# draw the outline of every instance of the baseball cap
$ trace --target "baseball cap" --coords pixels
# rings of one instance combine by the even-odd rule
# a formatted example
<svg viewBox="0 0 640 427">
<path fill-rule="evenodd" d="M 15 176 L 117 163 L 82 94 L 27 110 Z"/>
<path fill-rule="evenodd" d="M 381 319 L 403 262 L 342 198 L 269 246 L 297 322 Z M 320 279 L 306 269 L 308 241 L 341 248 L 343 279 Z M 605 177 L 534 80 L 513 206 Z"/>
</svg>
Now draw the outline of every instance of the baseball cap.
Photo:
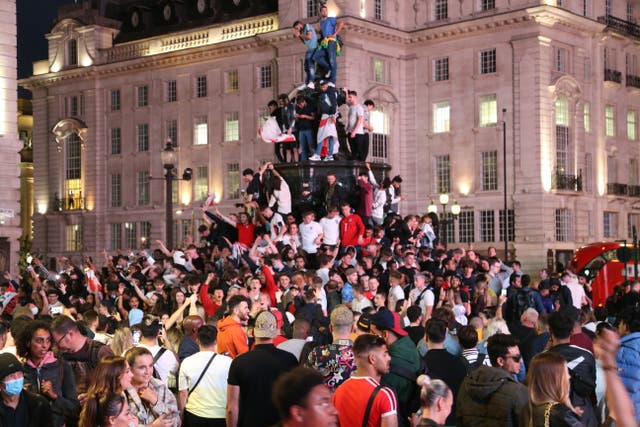
<svg viewBox="0 0 640 427">
<path fill-rule="evenodd" d="M 13 354 L 7 353 L 2 353 L 0 356 L 0 380 L 2 380 L 8 376 L 16 372 L 23 372 L 23 366 L 17 358 Z"/>
<path fill-rule="evenodd" d="M 389 310 L 385 308 L 382 308 L 372 316 L 371 323 L 381 330 L 388 330 L 393 332 L 399 336 L 406 336 L 407 332 L 402 329 L 400 320 L 400 316 L 396 313 Z"/>
<path fill-rule="evenodd" d="M 254 336 L 257 338 L 273 338 L 278 335 L 277 320 L 275 315 L 268 311 L 263 311 L 259 313 L 256 319 L 254 329 Z"/>
</svg>

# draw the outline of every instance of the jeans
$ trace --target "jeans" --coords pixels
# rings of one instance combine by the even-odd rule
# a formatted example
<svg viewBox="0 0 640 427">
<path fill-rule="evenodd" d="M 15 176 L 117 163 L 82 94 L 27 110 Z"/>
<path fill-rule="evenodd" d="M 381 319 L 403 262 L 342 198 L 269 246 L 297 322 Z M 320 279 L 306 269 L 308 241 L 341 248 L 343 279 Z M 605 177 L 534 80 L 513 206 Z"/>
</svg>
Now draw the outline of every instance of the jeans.
<svg viewBox="0 0 640 427">
<path fill-rule="evenodd" d="M 329 41 L 326 49 L 318 48 L 313 56 L 313 60 L 326 70 L 330 70 L 331 72 L 330 81 L 335 84 L 337 75 L 337 52 L 336 54 L 337 45 L 335 41 Z"/>
<path fill-rule="evenodd" d="M 314 152 L 313 143 L 313 131 L 310 129 L 299 130 L 300 156 L 300 160 L 304 161 L 308 160 L 309 155 Z"/>
<path fill-rule="evenodd" d="M 330 136 L 329 139 L 328 148 L 328 152 L 327 156 L 333 156 L 334 140 L 333 136 Z M 323 143 L 319 143 L 316 148 L 316 150 L 315 154 L 319 156 L 320 156 L 322 151 Z"/>
<path fill-rule="evenodd" d="M 305 84 L 315 81 L 315 64 L 314 55 L 318 49 L 313 50 L 308 50 L 305 55 L 304 65 L 304 69 L 306 76 Z"/>
</svg>

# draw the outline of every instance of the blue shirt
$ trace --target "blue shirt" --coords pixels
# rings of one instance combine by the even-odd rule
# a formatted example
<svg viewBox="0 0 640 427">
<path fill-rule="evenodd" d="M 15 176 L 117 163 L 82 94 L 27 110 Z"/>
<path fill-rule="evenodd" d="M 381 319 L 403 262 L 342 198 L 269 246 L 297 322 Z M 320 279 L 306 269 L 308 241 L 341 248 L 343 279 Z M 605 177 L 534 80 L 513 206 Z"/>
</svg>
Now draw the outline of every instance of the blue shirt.
<svg viewBox="0 0 640 427">
<path fill-rule="evenodd" d="M 312 33 L 311 39 L 304 39 L 304 42 L 307 48 L 307 50 L 314 50 L 318 47 L 318 43 L 316 31 L 315 31 L 314 27 L 309 24 L 305 24 L 302 35 L 306 37 L 307 33 L 310 32 Z"/>
<path fill-rule="evenodd" d="M 342 298 L 342 302 L 343 304 L 350 303 L 352 302 L 354 298 L 352 285 L 346 282 L 341 292 Z"/>
<path fill-rule="evenodd" d="M 320 21 L 320 25 L 321 31 L 323 37 L 326 37 L 330 35 L 335 34 L 336 27 L 337 25 L 337 21 L 335 17 L 328 17 Z"/>
</svg>

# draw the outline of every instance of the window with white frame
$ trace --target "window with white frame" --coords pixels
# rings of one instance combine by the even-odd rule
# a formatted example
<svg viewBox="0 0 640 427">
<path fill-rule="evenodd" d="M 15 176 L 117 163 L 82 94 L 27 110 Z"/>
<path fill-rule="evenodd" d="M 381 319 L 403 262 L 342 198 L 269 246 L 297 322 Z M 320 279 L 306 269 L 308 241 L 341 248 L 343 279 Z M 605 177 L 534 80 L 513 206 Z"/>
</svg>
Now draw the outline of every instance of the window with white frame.
<svg viewBox="0 0 640 427">
<path fill-rule="evenodd" d="M 612 0 L 605 0 L 605 15 L 607 16 L 611 16 L 612 14 Z"/>
<path fill-rule="evenodd" d="M 228 199 L 236 199 L 240 198 L 240 172 L 239 163 L 228 163 L 226 173 L 226 193 Z"/>
<path fill-rule="evenodd" d="M 125 244 L 125 248 L 138 248 L 137 235 L 137 223 L 133 222 L 125 222 L 124 225 L 124 230 L 125 238 L 124 240 Z"/>
<path fill-rule="evenodd" d="M 193 145 L 208 145 L 208 123 L 207 116 L 200 116 L 195 118 L 194 129 L 194 138 Z"/>
<path fill-rule="evenodd" d="M 385 0 L 374 0 L 374 19 L 377 20 L 384 20 L 384 12 Z"/>
<path fill-rule="evenodd" d="M 139 223 L 140 234 L 140 238 L 142 242 L 150 242 L 151 234 L 151 222 L 145 221 L 143 221 Z"/>
<path fill-rule="evenodd" d="M 617 233 L 618 213 L 616 212 L 605 211 L 603 214 L 603 238 L 617 238 Z"/>
<path fill-rule="evenodd" d="M 110 135 L 110 145 L 111 149 L 110 151 L 112 155 L 116 155 L 121 153 L 121 128 L 117 127 L 113 127 L 115 128 L 111 128 Z"/>
<path fill-rule="evenodd" d="M 505 234 L 506 236 L 506 241 L 515 241 L 515 218 L 513 209 L 508 209 L 506 219 L 504 209 L 499 210 L 499 241 L 505 241 Z"/>
<path fill-rule="evenodd" d="M 593 193 L 593 157 L 591 153 L 585 153 L 585 166 L 583 180 L 584 182 L 583 187 L 585 192 L 589 193 Z"/>
<path fill-rule="evenodd" d="M 634 111 L 629 111 L 628 110 L 626 119 L 627 129 L 627 138 L 630 140 L 635 141 L 636 139 L 636 112 Z"/>
<path fill-rule="evenodd" d="M 239 130 L 240 132 L 239 123 L 239 116 L 238 112 L 225 112 L 225 136 L 224 140 L 227 142 L 234 141 L 239 141 Z"/>
<path fill-rule="evenodd" d="M 558 173 L 566 174 L 571 170 L 570 143 L 569 110 L 569 105 L 568 98 L 563 95 L 559 95 L 556 100 L 555 105 L 556 156 L 556 168 Z"/>
<path fill-rule="evenodd" d="M 259 66 L 259 88 L 268 88 L 272 87 L 272 66 L 269 64 L 265 65 Z"/>
<path fill-rule="evenodd" d="M 378 59 L 374 59 L 373 62 L 372 73 L 373 81 L 380 83 L 386 83 L 386 75 L 385 77 L 386 72 L 385 67 L 386 69 L 386 64 L 384 60 Z"/>
<path fill-rule="evenodd" d="M 496 48 L 492 49 L 484 50 L 480 52 L 480 74 L 486 74 L 495 73 L 497 69 L 496 56 Z"/>
<path fill-rule="evenodd" d="M 70 252 L 77 252 L 82 251 L 83 247 L 82 240 L 83 242 L 83 226 L 80 224 L 75 224 L 73 225 L 66 225 L 66 250 Z"/>
<path fill-rule="evenodd" d="M 139 171 L 137 175 L 137 205 L 145 205 L 149 204 L 150 198 L 150 184 L 149 175 L 148 171 Z"/>
<path fill-rule="evenodd" d="M 433 105 L 433 132 L 438 133 L 449 132 L 450 128 L 450 105 L 448 101 L 443 102 L 435 103 Z"/>
<path fill-rule="evenodd" d="M 480 242 L 493 242 L 495 239 L 495 215 L 493 210 L 480 210 Z"/>
<path fill-rule="evenodd" d="M 80 138 L 75 132 L 67 137 L 65 144 L 65 181 L 66 209 L 71 210 L 84 209 L 84 201 L 82 197 L 82 151 Z"/>
<path fill-rule="evenodd" d="M 443 20 L 448 18 L 448 0 L 435 0 L 434 11 L 434 20 Z"/>
<path fill-rule="evenodd" d="M 568 53 L 567 49 L 559 47 L 555 47 L 555 71 L 562 73 L 568 73 Z"/>
<path fill-rule="evenodd" d="M 78 64 L 78 43 L 76 39 L 70 39 L 67 44 L 68 54 L 68 58 L 67 65 L 72 66 L 74 66 Z"/>
<path fill-rule="evenodd" d="M 320 15 L 320 10 L 321 0 L 306 0 L 307 12 L 307 18 L 309 18 L 316 17 Z"/>
<path fill-rule="evenodd" d="M 203 201 L 207 199 L 209 191 L 209 173 L 208 166 L 198 166 L 195 171 L 194 190 L 194 197 L 196 201 Z"/>
<path fill-rule="evenodd" d="M 121 207 L 122 203 L 122 178 L 121 174 L 111 174 L 110 185 L 110 196 L 111 201 L 110 206 L 113 207 Z"/>
<path fill-rule="evenodd" d="M 388 160 L 388 146 L 389 122 L 387 113 L 380 109 L 376 110 L 371 110 L 369 114 L 369 122 L 373 129 L 371 144 L 371 154 L 372 158 L 382 161 Z"/>
<path fill-rule="evenodd" d="M 589 102 L 585 102 L 583 106 L 583 120 L 584 130 L 587 134 L 591 132 L 591 119 L 590 104 Z"/>
<path fill-rule="evenodd" d="M 637 55 L 629 53 L 628 52 L 625 56 L 625 61 L 626 75 L 629 76 L 634 76 L 634 77 L 638 75 L 638 59 Z"/>
<path fill-rule="evenodd" d="M 175 80 L 170 80 L 166 82 L 166 101 L 169 102 L 176 102 L 177 100 L 177 81 Z"/>
<path fill-rule="evenodd" d="M 485 152 L 481 152 L 482 183 L 482 191 L 494 191 L 498 190 L 498 179 L 497 156 L 497 151 L 487 151 Z"/>
<path fill-rule="evenodd" d="M 433 75 L 434 77 L 434 81 L 445 81 L 449 80 L 449 57 L 442 58 L 437 58 L 433 60 L 434 71 Z"/>
<path fill-rule="evenodd" d="M 475 241 L 475 219 L 473 210 L 461 210 L 458 221 L 458 233 L 459 237 L 458 241 L 461 243 L 471 243 Z"/>
<path fill-rule="evenodd" d="M 79 104 L 77 96 L 73 96 L 69 98 L 69 115 L 74 117 L 78 116 L 79 107 L 78 109 Z"/>
<path fill-rule="evenodd" d="M 110 223 L 110 251 L 114 251 L 122 249 L 122 233 L 121 229 L 122 225 L 121 223 Z"/>
<path fill-rule="evenodd" d="M 496 94 L 492 94 L 480 97 L 479 119 L 479 123 L 480 127 L 484 127 L 493 126 L 497 123 L 497 99 Z"/>
<path fill-rule="evenodd" d="M 207 77 L 206 75 L 196 76 L 196 97 L 198 98 L 202 98 L 207 96 Z"/>
<path fill-rule="evenodd" d="M 627 235 L 629 239 L 633 239 L 633 229 L 635 226 L 636 232 L 640 229 L 640 214 L 628 214 L 627 217 L 627 228 L 628 232 Z"/>
<path fill-rule="evenodd" d="M 615 124 L 615 111 L 614 106 L 610 105 L 605 105 L 605 135 L 608 137 L 613 137 L 616 135 Z"/>
<path fill-rule="evenodd" d="M 110 91 L 110 110 L 113 111 L 119 111 L 121 107 L 121 100 L 120 91 L 119 89 L 115 89 Z"/>
<path fill-rule="evenodd" d="M 605 69 L 610 70 L 616 70 L 617 68 L 617 60 L 616 56 L 617 53 L 615 48 L 608 47 L 604 47 L 604 57 Z"/>
<path fill-rule="evenodd" d="M 238 70 L 237 69 L 231 70 L 225 72 L 225 85 L 226 93 L 234 93 L 238 92 L 239 88 L 239 81 Z"/>
<path fill-rule="evenodd" d="M 177 147 L 179 145 L 178 134 L 178 124 L 177 119 L 171 119 L 166 121 L 165 126 L 166 124 L 166 137 L 171 140 L 171 143 L 173 147 Z"/>
<path fill-rule="evenodd" d="M 137 106 L 139 107 L 143 107 L 148 106 L 148 88 L 147 84 L 142 86 L 138 86 L 137 89 Z"/>
<path fill-rule="evenodd" d="M 555 209 L 555 235 L 556 241 L 565 242 L 570 242 L 574 240 L 574 220 L 573 211 L 565 208 Z"/>
<path fill-rule="evenodd" d="M 137 144 L 138 152 L 145 152 L 149 150 L 149 127 L 147 123 L 137 124 Z"/>
<path fill-rule="evenodd" d="M 626 17 L 627 22 L 631 23 L 635 23 L 634 12 L 634 2 L 632 1 L 627 1 L 626 6 Z"/>
<path fill-rule="evenodd" d="M 490 10 L 495 9 L 495 0 L 481 0 L 481 9 L 482 11 L 486 11 Z"/>
<path fill-rule="evenodd" d="M 450 156 L 448 155 L 435 156 L 436 168 L 435 167 L 436 175 L 436 190 L 438 194 L 449 193 L 451 188 L 450 169 Z"/>
</svg>

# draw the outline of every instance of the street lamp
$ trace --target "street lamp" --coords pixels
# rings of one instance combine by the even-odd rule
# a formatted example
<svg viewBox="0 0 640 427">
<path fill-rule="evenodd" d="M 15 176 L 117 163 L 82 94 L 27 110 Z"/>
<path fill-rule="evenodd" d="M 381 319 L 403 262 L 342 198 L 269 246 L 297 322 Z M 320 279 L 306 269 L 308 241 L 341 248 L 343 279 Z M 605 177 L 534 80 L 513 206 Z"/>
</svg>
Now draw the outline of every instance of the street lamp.
<svg viewBox="0 0 640 427">
<path fill-rule="evenodd" d="M 171 139 L 167 138 L 166 144 L 164 150 L 161 151 L 161 161 L 166 172 L 165 177 L 166 190 L 165 201 L 166 227 L 165 231 L 166 237 L 166 245 L 169 250 L 173 250 L 173 185 L 175 164 L 177 160 L 177 154 L 173 147 Z"/>
<path fill-rule="evenodd" d="M 441 193 L 439 196 L 439 201 L 442 208 L 442 213 L 440 217 L 440 224 L 442 228 L 440 239 L 446 249 L 447 244 L 446 240 L 447 232 L 448 225 L 452 223 L 459 215 L 461 211 L 461 207 L 456 200 L 451 206 L 450 211 L 453 216 L 453 220 L 447 219 L 446 214 L 446 208 L 449 203 L 450 196 L 446 193 Z M 437 207 L 432 199 L 430 204 L 428 208 L 428 212 L 437 213 Z"/>
</svg>

